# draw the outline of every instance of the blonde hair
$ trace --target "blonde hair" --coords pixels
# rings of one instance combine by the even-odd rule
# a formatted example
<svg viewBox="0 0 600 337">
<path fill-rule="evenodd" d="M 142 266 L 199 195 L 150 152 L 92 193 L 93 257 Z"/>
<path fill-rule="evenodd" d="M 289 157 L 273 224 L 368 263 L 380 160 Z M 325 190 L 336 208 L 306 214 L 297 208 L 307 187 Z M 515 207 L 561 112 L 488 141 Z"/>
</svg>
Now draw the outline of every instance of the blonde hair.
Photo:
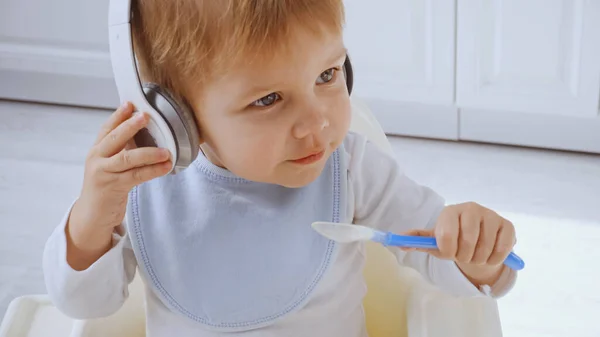
<svg viewBox="0 0 600 337">
<path fill-rule="evenodd" d="M 134 47 L 142 80 L 156 83 L 167 88 L 178 98 L 183 100 L 193 91 L 201 90 L 202 85 L 222 71 L 243 59 L 255 57 L 269 57 L 288 47 L 290 33 L 295 28 L 300 27 L 318 35 L 325 31 L 341 33 L 344 22 L 343 0 L 135 0 L 132 6 L 133 16 L 132 20 Z"/>
</svg>

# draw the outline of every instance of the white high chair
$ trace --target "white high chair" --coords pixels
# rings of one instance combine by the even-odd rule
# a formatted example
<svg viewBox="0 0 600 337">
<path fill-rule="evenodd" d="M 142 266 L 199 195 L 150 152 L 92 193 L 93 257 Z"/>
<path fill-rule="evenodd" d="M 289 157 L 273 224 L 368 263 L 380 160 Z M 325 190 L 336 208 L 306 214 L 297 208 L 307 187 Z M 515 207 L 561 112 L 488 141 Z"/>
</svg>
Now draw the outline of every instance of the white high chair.
<svg viewBox="0 0 600 337">
<path fill-rule="evenodd" d="M 487 297 L 471 298 L 458 298 L 445 294 L 422 279 L 420 275 L 410 268 L 399 266 L 394 256 L 382 246 L 374 243 L 367 243 L 367 262 L 363 273 L 368 286 L 368 292 L 364 300 L 367 327 L 370 337 L 501 337 L 502 333 L 496 301 Z M 29 295 L 14 299 L 9 306 L 0 329 L 0 337 L 85 337 L 114 336 L 145 337 L 144 285 L 137 275 L 130 287 L 130 296 L 121 309 L 109 317 L 90 320 L 73 320 L 59 312 L 52 304 L 46 295 Z M 351 130 L 363 134 L 387 152 L 392 153 L 391 147 L 381 127 L 364 103 L 353 96 Z"/>
</svg>

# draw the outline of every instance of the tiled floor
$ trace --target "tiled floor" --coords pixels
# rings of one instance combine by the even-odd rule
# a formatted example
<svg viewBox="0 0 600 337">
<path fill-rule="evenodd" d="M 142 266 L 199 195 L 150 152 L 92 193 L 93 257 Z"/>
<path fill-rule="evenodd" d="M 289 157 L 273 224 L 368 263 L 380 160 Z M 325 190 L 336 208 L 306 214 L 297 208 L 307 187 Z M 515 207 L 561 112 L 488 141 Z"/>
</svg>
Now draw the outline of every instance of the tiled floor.
<svg viewBox="0 0 600 337">
<path fill-rule="evenodd" d="M 391 141 L 398 159 L 411 177 L 436 189 L 451 203 L 474 200 L 499 211 L 516 224 L 519 241 L 516 251 L 528 263 L 513 292 L 499 301 L 505 336 L 557 337 L 568 336 L 600 336 L 600 288 L 598 282 L 600 273 L 600 156 L 478 144 L 459 143 L 391 137 Z M 24 293 L 44 293 L 43 278 L 40 268 L 42 248 L 45 240 L 79 190 L 81 184 L 83 159 L 96 134 L 99 125 L 109 115 L 107 111 L 0 101 L 0 318 L 11 299 Z"/>
</svg>

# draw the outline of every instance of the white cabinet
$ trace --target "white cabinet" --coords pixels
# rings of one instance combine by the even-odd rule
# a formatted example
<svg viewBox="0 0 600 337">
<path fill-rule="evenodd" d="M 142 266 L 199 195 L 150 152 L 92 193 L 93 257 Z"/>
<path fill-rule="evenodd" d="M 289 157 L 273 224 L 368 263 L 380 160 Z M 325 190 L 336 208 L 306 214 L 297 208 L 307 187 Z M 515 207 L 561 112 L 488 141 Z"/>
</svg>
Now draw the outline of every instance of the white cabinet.
<svg viewBox="0 0 600 337">
<path fill-rule="evenodd" d="M 500 0 L 482 1 L 460 0 L 458 9 L 457 58 L 457 104 L 461 107 L 516 111 L 582 117 L 593 117 L 598 114 L 600 55 L 599 15 L 591 1 L 577 0 L 568 1 L 556 0 Z"/>
<path fill-rule="evenodd" d="M 108 0 L 90 1 L 66 0 L 2 0 L 0 4 L 0 98 L 4 98 L 101 107 L 113 106 L 118 103 L 118 96 L 114 85 L 108 50 L 107 28 Z"/>
<path fill-rule="evenodd" d="M 354 68 L 356 93 L 366 99 L 379 120 L 390 133 L 457 139 L 457 109 L 453 107 L 454 95 L 455 44 L 454 39 L 455 15 L 455 5 L 454 1 L 436 0 L 369 0 L 346 0 L 346 22 L 345 40 Z M 436 124 L 432 124 L 429 120 L 437 120 Z M 422 103 L 429 104 L 425 109 Z"/>
<path fill-rule="evenodd" d="M 489 142 L 596 152 L 600 152 L 600 0 L 496 0 L 374 1 L 346 0 L 348 26 L 346 30 L 346 39 L 358 75 L 355 93 L 366 98 L 388 133 Z"/>
<path fill-rule="evenodd" d="M 599 110 L 600 88 L 600 0 L 488 0 L 484 1 L 458 0 L 457 33 L 456 104 L 460 109 L 460 139 L 484 141 L 596 152 L 600 152 L 600 121 Z"/>
<path fill-rule="evenodd" d="M 451 104 L 454 97 L 454 3 L 450 1 L 424 0 L 404 0 L 400 1 L 378 0 L 370 0 L 367 6 L 386 10 L 365 10 L 365 0 L 346 0 L 347 25 L 346 30 L 346 43 L 352 60 L 361 65 L 356 71 L 357 81 L 356 85 L 363 94 L 373 97 L 391 97 L 405 101 L 441 104 Z M 385 53 L 373 53 L 384 49 Z"/>
</svg>

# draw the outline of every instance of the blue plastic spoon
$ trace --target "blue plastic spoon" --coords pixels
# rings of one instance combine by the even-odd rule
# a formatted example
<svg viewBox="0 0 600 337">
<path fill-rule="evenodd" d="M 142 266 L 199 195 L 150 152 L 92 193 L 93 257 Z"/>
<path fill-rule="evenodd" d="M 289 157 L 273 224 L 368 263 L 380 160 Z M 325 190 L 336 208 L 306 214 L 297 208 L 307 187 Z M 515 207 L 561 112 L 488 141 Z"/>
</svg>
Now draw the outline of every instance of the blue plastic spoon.
<svg viewBox="0 0 600 337">
<path fill-rule="evenodd" d="M 436 238 L 432 237 L 398 235 L 390 232 L 386 233 L 364 226 L 352 224 L 325 222 L 316 222 L 311 225 L 317 232 L 331 240 L 345 243 L 359 241 L 372 241 L 380 243 L 386 246 L 390 246 L 410 248 L 438 249 Z M 503 263 L 510 268 L 516 270 L 522 270 L 525 265 L 524 261 L 512 251 Z"/>
</svg>

